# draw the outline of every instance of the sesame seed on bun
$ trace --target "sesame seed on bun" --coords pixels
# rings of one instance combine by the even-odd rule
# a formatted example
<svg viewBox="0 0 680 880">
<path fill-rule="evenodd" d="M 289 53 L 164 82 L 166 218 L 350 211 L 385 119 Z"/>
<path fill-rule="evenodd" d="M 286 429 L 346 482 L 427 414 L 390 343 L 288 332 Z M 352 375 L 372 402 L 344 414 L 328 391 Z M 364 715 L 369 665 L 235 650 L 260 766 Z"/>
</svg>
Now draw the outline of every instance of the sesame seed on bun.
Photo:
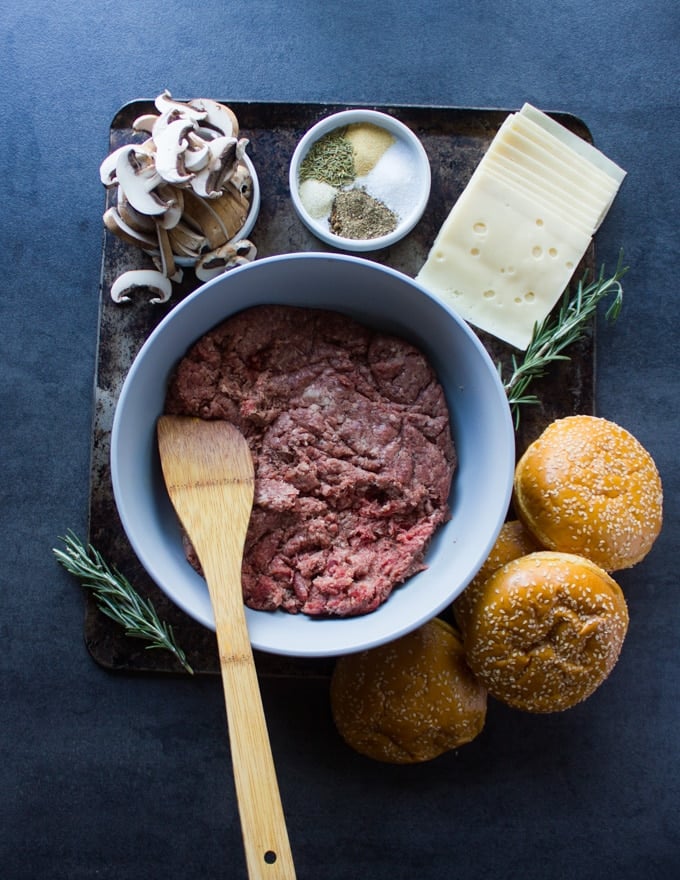
<svg viewBox="0 0 680 880">
<path fill-rule="evenodd" d="M 409 764 L 427 761 L 471 741 L 482 731 L 486 715 L 486 692 L 472 674 L 466 663 L 461 642 L 455 630 L 441 619 L 435 618 L 412 632 L 382 646 L 341 657 L 337 660 L 331 680 L 330 696 L 332 713 L 337 729 L 348 745 L 361 754 L 379 761 L 398 764 Z"/>
<path fill-rule="evenodd" d="M 590 560 L 575 555 L 550 551 L 538 551 L 511 561 L 501 567 L 485 582 L 468 614 L 464 638 L 466 659 L 472 671 L 493 697 L 520 710 L 538 713 L 561 712 L 589 697 L 607 678 L 618 659 L 628 626 L 628 610 L 622 591 L 610 575 Z"/>
<path fill-rule="evenodd" d="M 519 461 L 515 471 L 513 501 L 517 516 L 544 548 L 585 556 L 609 572 L 632 567 L 647 555 L 662 528 L 662 486 L 658 471 L 652 458 L 639 441 L 623 428 L 606 419 L 585 415 L 576 415 L 554 421 L 527 449 Z"/>
<path fill-rule="evenodd" d="M 537 550 L 543 549 L 518 519 L 504 522 L 489 555 L 474 578 L 461 594 L 454 601 L 452 608 L 455 621 L 461 631 L 464 632 L 468 615 L 476 600 L 477 595 L 488 578 L 499 568 L 507 562 Z"/>
</svg>

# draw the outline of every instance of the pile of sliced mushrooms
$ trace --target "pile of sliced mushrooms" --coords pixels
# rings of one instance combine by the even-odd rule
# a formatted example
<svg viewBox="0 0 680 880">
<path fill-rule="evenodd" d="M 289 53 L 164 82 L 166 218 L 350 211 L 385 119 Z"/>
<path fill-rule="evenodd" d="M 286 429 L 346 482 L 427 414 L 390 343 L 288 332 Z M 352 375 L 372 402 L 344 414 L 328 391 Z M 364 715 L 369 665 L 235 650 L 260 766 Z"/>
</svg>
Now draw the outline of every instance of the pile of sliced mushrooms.
<svg viewBox="0 0 680 880">
<path fill-rule="evenodd" d="M 154 102 L 157 113 L 140 116 L 133 122 L 133 130 L 149 135 L 142 143 L 121 146 L 108 155 L 100 167 L 101 182 L 116 193 L 115 203 L 102 215 L 106 228 L 126 242 L 142 249 L 151 256 L 155 269 L 136 269 L 125 272 L 112 283 L 111 296 L 116 303 L 128 302 L 134 288 L 148 288 L 154 293 L 153 303 L 167 302 L 172 295 L 172 281 L 181 282 L 183 274 L 180 264 L 193 265 L 198 280 L 205 281 L 231 268 L 251 261 L 257 256 L 253 242 L 238 237 L 250 212 L 253 190 L 253 181 L 245 151 L 249 140 L 239 137 L 239 122 L 230 107 L 210 99 L 176 101 L 166 89 Z"/>
</svg>

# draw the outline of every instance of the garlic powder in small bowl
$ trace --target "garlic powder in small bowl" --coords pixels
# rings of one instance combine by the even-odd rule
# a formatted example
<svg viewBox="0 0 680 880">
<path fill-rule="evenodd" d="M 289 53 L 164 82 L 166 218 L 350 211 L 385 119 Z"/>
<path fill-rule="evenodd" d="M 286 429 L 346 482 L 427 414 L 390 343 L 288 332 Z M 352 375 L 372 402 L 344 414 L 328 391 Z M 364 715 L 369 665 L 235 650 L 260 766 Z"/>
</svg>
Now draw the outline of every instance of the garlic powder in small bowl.
<svg viewBox="0 0 680 880">
<path fill-rule="evenodd" d="M 307 228 L 323 241 L 342 250 L 360 252 L 376 250 L 390 246 L 409 233 L 421 217 L 429 198 L 431 179 L 429 160 L 421 142 L 407 126 L 388 114 L 373 110 L 353 109 L 326 117 L 310 129 L 300 141 L 292 157 L 289 175 L 291 197 L 298 215 Z"/>
</svg>

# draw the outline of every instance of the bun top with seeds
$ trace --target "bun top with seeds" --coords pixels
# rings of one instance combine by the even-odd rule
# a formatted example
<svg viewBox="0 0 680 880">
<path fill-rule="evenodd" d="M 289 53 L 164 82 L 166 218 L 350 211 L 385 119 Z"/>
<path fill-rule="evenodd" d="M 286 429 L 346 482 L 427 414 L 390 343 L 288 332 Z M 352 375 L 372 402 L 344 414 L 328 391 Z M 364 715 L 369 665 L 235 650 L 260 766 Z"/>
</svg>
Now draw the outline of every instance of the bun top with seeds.
<svg viewBox="0 0 680 880">
<path fill-rule="evenodd" d="M 627 606 L 621 589 L 607 573 L 589 560 L 572 554 L 538 551 L 513 560 L 500 567 L 477 592 L 467 617 L 464 639 L 465 656 L 472 672 L 493 697 L 517 709 L 538 713 L 563 711 L 586 699 L 604 682 L 617 662 L 629 623 Z"/>
<path fill-rule="evenodd" d="M 360 754 L 386 763 L 409 764 L 431 760 L 474 739 L 482 731 L 485 721 L 487 700 L 485 688 L 474 678 L 466 663 L 461 642 L 453 628 L 440 618 L 434 618 L 416 630 L 388 643 L 369 650 L 339 657 L 333 672 L 330 691 L 332 712 L 336 727 L 347 744 Z"/>
<path fill-rule="evenodd" d="M 583 555 L 609 572 L 632 567 L 647 555 L 662 528 L 662 487 L 659 473 L 651 456 L 635 437 L 618 425 L 605 419 L 586 415 L 576 415 L 554 421 L 528 448 L 517 464 L 514 481 L 514 505 L 518 517 L 542 546 L 549 549 Z"/>
</svg>

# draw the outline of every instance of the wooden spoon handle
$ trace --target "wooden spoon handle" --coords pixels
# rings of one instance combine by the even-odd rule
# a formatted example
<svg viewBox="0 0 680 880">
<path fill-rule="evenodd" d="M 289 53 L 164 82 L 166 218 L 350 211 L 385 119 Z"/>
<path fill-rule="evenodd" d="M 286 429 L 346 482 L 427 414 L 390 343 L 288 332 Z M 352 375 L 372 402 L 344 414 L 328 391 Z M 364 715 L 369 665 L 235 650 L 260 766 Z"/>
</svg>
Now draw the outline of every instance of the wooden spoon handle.
<svg viewBox="0 0 680 880">
<path fill-rule="evenodd" d="M 234 777 L 239 808 L 248 875 L 251 880 L 295 880 L 295 869 L 287 832 L 254 663 L 246 657 L 227 656 L 220 647 L 220 657 L 229 728 Z"/>
<path fill-rule="evenodd" d="M 209 589 L 215 620 L 231 747 L 233 767 L 249 880 L 295 880 L 295 873 L 263 709 L 243 603 L 241 572 L 244 544 L 253 502 L 254 482 L 253 462 L 246 440 L 234 426 L 224 422 L 169 416 L 165 415 L 158 420 L 158 437 L 163 475 L 174 506 L 200 559 Z"/>
<path fill-rule="evenodd" d="M 296 876 L 261 697 L 258 680 L 243 607 L 219 598 L 233 595 L 231 590 L 212 591 L 220 662 L 228 723 L 235 785 L 238 802 L 246 861 L 250 880 L 295 880 Z M 222 561 L 219 577 L 231 576 L 238 579 L 240 590 L 240 567 L 228 574 Z M 209 586 L 211 582 L 210 570 L 205 570 Z"/>
</svg>

